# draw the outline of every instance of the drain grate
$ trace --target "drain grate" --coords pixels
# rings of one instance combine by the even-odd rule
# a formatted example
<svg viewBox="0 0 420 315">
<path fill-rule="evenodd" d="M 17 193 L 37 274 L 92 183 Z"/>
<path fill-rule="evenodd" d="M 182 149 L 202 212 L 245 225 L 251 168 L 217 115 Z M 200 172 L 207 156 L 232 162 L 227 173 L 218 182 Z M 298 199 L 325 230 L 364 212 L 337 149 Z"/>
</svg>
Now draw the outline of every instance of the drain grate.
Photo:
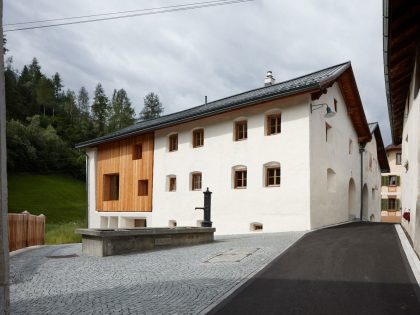
<svg viewBox="0 0 420 315">
<path fill-rule="evenodd" d="M 260 249 L 261 248 L 248 248 L 246 249 L 231 249 L 225 252 L 219 254 L 205 261 L 207 263 L 215 263 L 234 262 L 239 262 L 246 258 L 250 256 Z"/>
<path fill-rule="evenodd" d="M 56 255 L 46 256 L 47 258 L 52 259 L 59 259 L 70 258 L 79 257 L 79 255 L 75 254 L 70 254 L 66 255 Z"/>
</svg>

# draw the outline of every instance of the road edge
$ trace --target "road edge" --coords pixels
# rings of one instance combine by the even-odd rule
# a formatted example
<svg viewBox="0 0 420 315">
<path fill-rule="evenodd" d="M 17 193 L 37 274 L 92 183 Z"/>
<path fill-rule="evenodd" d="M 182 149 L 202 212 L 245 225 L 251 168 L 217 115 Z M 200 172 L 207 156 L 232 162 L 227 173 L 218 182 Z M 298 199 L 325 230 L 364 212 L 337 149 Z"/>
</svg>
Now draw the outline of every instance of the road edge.
<svg viewBox="0 0 420 315">
<path fill-rule="evenodd" d="M 420 261 L 406 236 L 400 224 L 395 224 L 394 226 L 399 237 L 401 244 L 402 247 L 412 271 L 416 281 L 420 288 Z"/>
</svg>

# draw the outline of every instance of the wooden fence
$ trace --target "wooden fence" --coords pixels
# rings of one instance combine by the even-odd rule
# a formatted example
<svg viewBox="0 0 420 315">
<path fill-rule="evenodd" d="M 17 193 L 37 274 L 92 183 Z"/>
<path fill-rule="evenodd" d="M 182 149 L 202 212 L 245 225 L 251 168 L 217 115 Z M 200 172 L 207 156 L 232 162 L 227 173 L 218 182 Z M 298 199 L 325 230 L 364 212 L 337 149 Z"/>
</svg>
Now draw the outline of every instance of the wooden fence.
<svg viewBox="0 0 420 315">
<path fill-rule="evenodd" d="M 14 251 L 23 248 L 36 245 L 43 245 L 45 238 L 45 223 L 46 219 L 44 215 L 38 215 L 40 216 L 33 215 L 26 211 L 19 214 L 15 213 L 9 213 L 8 216 L 9 242 L 9 252 Z"/>
</svg>

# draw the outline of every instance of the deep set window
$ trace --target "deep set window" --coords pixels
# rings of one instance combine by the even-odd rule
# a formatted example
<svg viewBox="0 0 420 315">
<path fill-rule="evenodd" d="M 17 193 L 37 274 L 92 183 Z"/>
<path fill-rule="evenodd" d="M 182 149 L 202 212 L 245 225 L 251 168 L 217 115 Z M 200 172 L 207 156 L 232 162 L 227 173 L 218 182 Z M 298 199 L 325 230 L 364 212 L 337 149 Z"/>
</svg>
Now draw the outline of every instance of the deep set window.
<svg viewBox="0 0 420 315">
<path fill-rule="evenodd" d="M 172 192 L 176 191 L 176 177 L 170 177 L 169 180 L 169 186 L 168 190 Z"/>
<path fill-rule="evenodd" d="M 119 200 L 119 174 L 117 173 L 115 174 L 105 174 L 103 178 L 104 184 L 103 188 L 104 186 L 103 199 L 104 201 Z"/>
<path fill-rule="evenodd" d="M 193 146 L 194 148 L 203 146 L 204 144 L 204 129 L 198 129 L 193 131 Z"/>
<path fill-rule="evenodd" d="M 271 115 L 267 116 L 267 135 L 271 135 L 278 134 L 281 132 L 281 114 L 274 114 L 276 115 Z"/>
<path fill-rule="evenodd" d="M 191 176 L 191 190 L 201 190 L 202 188 L 202 174 L 200 173 L 193 173 Z"/>
<path fill-rule="evenodd" d="M 138 183 L 138 196 L 148 196 L 148 180 L 139 180 Z"/>
<path fill-rule="evenodd" d="M 396 153 L 396 165 L 401 165 L 401 153 Z"/>
<path fill-rule="evenodd" d="M 245 120 L 243 121 L 239 121 L 235 123 L 235 140 L 238 141 L 247 139 L 247 121 Z"/>
<path fill-rule="evenodd" d="M 169 136 L 169 150 L 170 152 L 177 151 L 178 149 L 178 134 L 174 134 Z"/>
<path fill-rule="evenodd" d="M 237 189 L 246 188 L 247 186 L 247 170 L 236 170 L 234 173 L 234 188 Z"/>
<path fill-rule="evenodd" d="M 142 159 L 142 152 L 143 152 L 142 148 L 142 144 L 140 143 L 133 145 L 133 160 Z"/>
<path fill-rule="evenodd" d="M 331 127 L 332 129 L 331 124 L 330 126 L 327 122 L 325 125 L 326 137 L 326 141 L 327 143 L 330 137 L 331 137 L 330 132 L 331 134 Z"/>
<path fill-rule="evenodd" d="M 266 186 L 279 186 L 280 184 L 280 167 L 270 167 L 266 168 Z"/>
</svg>

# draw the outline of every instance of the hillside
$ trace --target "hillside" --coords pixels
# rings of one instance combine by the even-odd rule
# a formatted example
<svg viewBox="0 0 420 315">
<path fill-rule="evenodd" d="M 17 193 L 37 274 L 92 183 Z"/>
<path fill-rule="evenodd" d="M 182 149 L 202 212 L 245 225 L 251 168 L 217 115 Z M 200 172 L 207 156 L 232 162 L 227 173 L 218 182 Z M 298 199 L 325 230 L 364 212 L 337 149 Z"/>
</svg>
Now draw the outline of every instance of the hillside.
<svg viewBox="0 0 420 315">
<path fill-rule="evenodd" d="M 77 180 L 65 175 L 14 174 L 9 176 L 8 180 L 9 196 L 9 212 L 13 212 L 18 213 L 26 210 L 33 214 L 43 214 L 47 217 L 46 236 L 46 243 L 62 243 L 77 242 L 81 239 L 73 233 L 75 228 L 84 226 L 86 211 L 86 199 L 85 186 L 84 182 Z"/>
</svg>

